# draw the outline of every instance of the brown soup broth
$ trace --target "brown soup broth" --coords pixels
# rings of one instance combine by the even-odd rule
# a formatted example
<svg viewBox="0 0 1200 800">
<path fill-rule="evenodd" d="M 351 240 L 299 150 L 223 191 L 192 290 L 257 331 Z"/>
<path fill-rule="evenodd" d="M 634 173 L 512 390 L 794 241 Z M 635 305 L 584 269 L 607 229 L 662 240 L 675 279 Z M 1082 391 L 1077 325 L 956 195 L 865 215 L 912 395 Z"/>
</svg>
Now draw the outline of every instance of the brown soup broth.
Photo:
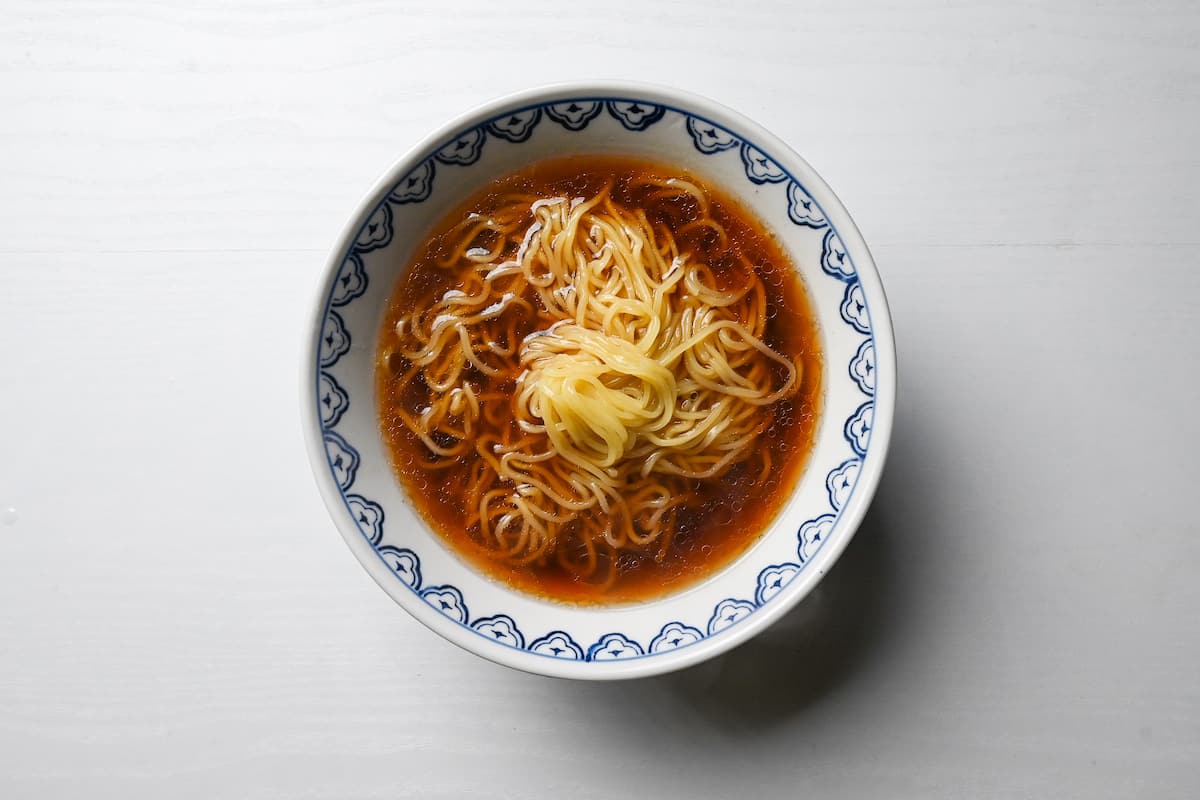
<svg viewBox="0 0 1200 800">
<path fill-rule="evenodd" d="M 595 604 L 645 600 L 683 589 L 729 564 L 757 540 L 781 508 L 797 482 L 811 450 L 821 403 L 822 361 L 818 331 L 804 286 L 776 238 L 753 216 L 730 197 L 695 174 L 662 164 L 632 158 L 580 156 L 539 162 L 489 185 L 450 213 L 436 227 L 398 283 L 390 299 L 380 337 L 376 384 L 381 431 L 392 458 L 393 468 L 417 511 L 454 551 L 480 571 L 513 588 L 551 600 Z M 710 202 L 710 215 L 723 226 L 730 239 L 757 267 L 768 301 L 767 345 L 797 362 L 803 370 L 799 392 L 763 410 L 772 417 L 756 446 L 769 451 L 772 466 L 767 481 L 759 481 L 762 460 L 751 457 L 717 478 L 691 481 L 692 501 L 679 512 L 671 545 L 660 559 L 657 547 L 643 553 L 624 552 L 617 559 L 617 580 L 607 587 L 580 578 L 555 564 L 514 566 L 490 557 L 466 527 L 462 481 L 450 479 L 447 469 L 431 470 L 419 465 L 425 447 L 401 422 L 396 409 L 412 410 L 418 399 L 399 385 L 387 355 L 396 344 L 395 323 L 413 309 L 426 305 L 456 286 L 455 271 L 439 267 L 436 261 L 454 246 L 450 230 L 472 212 L 488 215 L 505 195 L 517 191 L 543 197 L 592 196 L 611 182 L 613 200 L 645 211 L 652 223 L 686 218 L 685 202 L 650 198 L 644 187 L 630 188 L 634 177 L 683 177 L 703 187 Z M 733 288 L 739 281 L 735 257 L 702 228 L 676 237 L 681 252 L 690 252 L 709 263 L 721 289 Z M 466 474 L 476 456 L 471 455 L 448 472 Z M 488 390 L 512 390 L 510 385 L 484 387 Z"/>
</svg>

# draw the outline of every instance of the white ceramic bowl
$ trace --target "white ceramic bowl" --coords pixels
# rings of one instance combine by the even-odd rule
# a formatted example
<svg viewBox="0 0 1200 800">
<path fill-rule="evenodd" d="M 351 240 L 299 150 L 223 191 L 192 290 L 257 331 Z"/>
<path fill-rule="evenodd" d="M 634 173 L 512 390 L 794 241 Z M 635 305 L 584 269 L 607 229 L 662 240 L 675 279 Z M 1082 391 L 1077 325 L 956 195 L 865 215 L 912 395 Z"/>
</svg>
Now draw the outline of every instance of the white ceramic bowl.
<svg viewBox="0 0 1200 800">
<path fill-rule="evenodd" d="M 591 679 L 629 678 L 667 672 L 707 659 L 751 637 L 800 601 L 826 573 L 856 531 L 881 477 L 893 416 L 896 380 L 894 344 L 884 292 L 868 249 L 843 206 L 810 166 L 780 140 L 741 115 L 699 96 L 654 86 L 607 83 L 553 86 L 508 96 L 454 120 L 419 143 L 392 167 L 361 202 L 333 249 L 315 301 L 303 355 L 301 409 L 311 462 L 327 508 L 352 551 L 379 585 L 418 620 L 457 645 L 501 664 L 545 675 Z M 489 180 L 540 159 L 578 153 L 628 154 L 679 165 L 719 185 L 753 211 L 777 236 L 801 274 L 816 312 L 826 360 L 823 410 L 809 462 L 792 495 L 762 538 L 737 560 L 698 585 L 658 600 L 608 608 L 576 607 L 527 596 L 483 576 L 449 550 L 423 523 L 394 477 L 378 428 L 373 377 L 377 339 L 386 302 L 415 248 L 440 218 Z"/>
</svg>

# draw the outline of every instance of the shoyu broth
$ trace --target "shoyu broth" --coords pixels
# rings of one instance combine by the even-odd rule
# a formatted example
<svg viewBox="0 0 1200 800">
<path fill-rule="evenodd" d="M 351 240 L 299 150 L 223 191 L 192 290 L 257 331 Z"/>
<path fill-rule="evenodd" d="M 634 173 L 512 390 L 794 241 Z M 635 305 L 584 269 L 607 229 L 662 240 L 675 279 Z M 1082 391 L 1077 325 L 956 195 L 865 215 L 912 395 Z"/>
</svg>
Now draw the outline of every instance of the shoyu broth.
<svg viewBox="0 0 1200 800">
<path fill-rule="evenodd" d="M 537 163 L 486 187 L 438 223 L 393 292 L 380 337 L 377 383 L 380 423 L 398 478 L 421 515 L 455 552 L 483 572 L 521 591 L 553 600 L 597 604 L 648 599 L 685 588 L 731 562 L 761 536 L 795 485 L 811 450 L 821 396 L 822 362 L 815 322 L 802 282 L 777 241 L 752 214 L 697 176 L 665 164 L 623 158 L 582 156 Z"/>
</svg>

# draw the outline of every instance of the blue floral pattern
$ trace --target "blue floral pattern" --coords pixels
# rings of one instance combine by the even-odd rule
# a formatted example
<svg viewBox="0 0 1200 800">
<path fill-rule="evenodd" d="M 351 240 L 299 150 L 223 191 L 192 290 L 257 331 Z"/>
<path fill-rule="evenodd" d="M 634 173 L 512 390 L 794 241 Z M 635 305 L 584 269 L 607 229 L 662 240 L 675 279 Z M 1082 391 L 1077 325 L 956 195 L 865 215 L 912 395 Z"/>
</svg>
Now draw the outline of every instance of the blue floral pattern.
<svg viewBox="0 0 1200 800">
<path fill-rule="evenodd" d="M 733 625 L 753 613 L 756 607 L 754 603 L 746 600 L 726 599 L 718 603 L 708 623 L 708 634 L 713 635 Z"/>
<path fill-rule="evenodd" d="M 687 129 L 693 140 L 694 146 L 703 154 L 710 155 L 740 146 L 741 141 L 728 131 L 714 123 L 688 116 L 686 125 Z"/>
<path fill-rule="evenodd" d="M 803 187 L 794 180 L 789 183 L 788 190 L 788 211 L 790 219 L 796 224 L 818 229 L 826 227 L 828 223 L 823 212 Z"/>
<path fill-rule="evenodd" d="M 748 143 L 743 143 L 741 153 L 747 176 L 751 181 L 757 184 L 782 182 L 787 179 L 787 174 L 771 159 Z"/>
<path fill-rule="evenodd" d="M 400 548 L 389 545 L 378 546 L 377 551 L 386 564 L 391 568 L 409 588 L 415 591 L 420 589 L 422 580 L 419 560 L 414 552 L 406 548 Z"/>
<path fill-rule="evenodd" d="M 699 642 L 705 638 L 705 634 L 697 629 L 679 622 L 670 622 L 663 626 L 660 632 L 651 642 L 649 646 L 649 652 L 656 653 L 675 649 Z"/>
<path fill-rule="evenodd" d="M 379 545 L 383 538 L 384 510 L 380 505 L 357 494 L 347 494 L 346 499 L 352 517 L 358 525 L 364 536 L 374 545 Z"/>
<path fill-rule="evenodd" d="M 766 603 L 787 585 L 800 572 L 800 565 L 789 563 L 785 563 L 768 567 L 759 573 L 755 597 L 756 604 L 760 606 Z"/>
<path fill-rule="evenodd" d="M 832 531 L 837 518 L 831 514 L 826 514 L 804 523 L 798 532 L 798 545 L 797 554 L 801 563 L 805 563 L 813 557 Z"/>
<path fill-rule="evenodd" d="M 318 402 L 323 428 L 332 428 L 337 424 L 349 406 L 349 397 L 333 377 L 333 376 L 323 370 L 319 372 Z"/>
<path fill-rule="evenodd" d="M 392 217 L 392 212 L 388 204 L 382 204 L 375 210 L 359 233 L 355 243 L 356 249 L 361 253 L 377 249 L 385 246 L 390 243 L 393 234 Z"/>
<path fill-rule="evenodd" d="M 847 282 L 855 279 L 855 273 L 853 265 L 835 230 L 831 227 L 825 234 L 823 242 L 821 262 L 822 269 L 828 274 Z"/>
<path fill-rule="evenodd" d="M 339 435 L 328 429 L 323 435 L 328 463 L 339 488 L 345 491 L 353 484 L 360 460 L 358 452 Z"/>
<path fill-rule="evenodd" d="M 324 321 L 320 349 L 320 367 L 329 367 L 336 363 L 350 348 L 351 342 L 350 336 L 339 314 L 332 310 L 327 313 Z"/>
<path fill-rule="evenodd" d="M 638 643 L 620 633 L 614 632 L 603 636 L 594 644 L 587 649 L 587 660 L 592 661 L 614 660 L 643 655 L 644 651 Z"/>
<path fill-rule="evenodd" d="M 860 333 L 869 334 L 871 329 L 861 285 L 858 281 L 847 285 L 843 301 L 840 308 L 842 319 Z"/>
<path fill-rule="evenodd" d="M 584 660 L 584 651 L 569 635 L 561 631 L 552 631 L 532 643 L 529 648 L 531 652 L 556 658 L 579 660 Z"/>
<path fill-rule="evenodd" d="M 351 253 L 345 259 L 335 282 L 331 303 L 334 306 L 343 306 L 364 293 L 368 284 L 368 279 L 361 258 L 355 253 Z"/>
<path fill-rule="evenodd" d="M 468 623 L 469 613 L 465 601 L 457 587 L 447 585 L 427 588 L 421 592 L 421 597 L 430 605 L 444 615 L 464 625 Z"/>
<path fill-rule="evenodd" d="M 435 172 L 435 165 L 433 159 L 428 159 L 413 170 L 393 187 L 389 195 L 389 200 L 399 205 L 422 202 L 429 197 L 432 191 Z"/>
<path fill-rule="evenodd" d="M 487 131 L 495 136 L 513 143 L 520 143 L 525 141 L 531 136 L 534 129 L 541 118 L 541 108 L 522 111 L 503 116 L 489 123 L 486 127 Z"/>
<path fill-rule="evenodd" d="M 763 151 L 735 133 L 707 119 L 634 98 L 581 98 L 511 110 L 446 140 L 395 185 L 364 222 L 330 287 L 318 350 L 316 398 L 330 472 L 341 491 L 348 510 L 364 538 L 394 574 L 433 609 L 494 643 L 551 658 L 596 661 L 647 657 L 696 644 L 734 626 L 774 598 L 796 578 L 834 532 L 839 513 L 851 496 L 870 443 L 876 382 L 874 348 L 869 309 L 852 260 L 821 207 L 803 185 Z M 411 549 L 384 543 L 384 507 L 358 492 L 350 493 L 360 462 L 359 452 L 334 430 L 351 404 L 350 396 L 330 370 L 351 349 L 351 334 L 338 311 L 366 293 L 369 279 L 363 255 L 390 245 L 393 237 L 393 208 L 425 201 L 432 195 L 438 164 L 464 168 L 479 160 L 489 136 L 514 145 L 530 140 L 544 115 L 567 131 L 581 131 L 606 110 L 626 131 L 643 131 L 667 118 L 681 120 L 685 138 L 699 152 L 710 157 L 736 150 L 748 181 L 758 186 L 786 183 L 787 216 L 796 225 L 824 231 L 820 264 L 824 272 L 845 285 L 840 317 L 863 339 L 848 367 L 851 379 L 868 398 L 842 425 L 850 457 L 826 475 L 829 511 L 803 524 L 797 533 L 797 563 L 773 564 L 759 571 L 752 599 L 727 598 L 716 604 L 702 628 L 677 620 L 668 622 L 644 645 L 624 632 L 610 631 L 585 649 L 567 631 L 553 630 L 529 641 L 513 617 L 498 613 L 472 618 L 460 588 L 447 584 L 424 587 L 420 557 Z"/>
<path fill-rule="evenodd" d="M 876 380 L 874 346 L 872 340 L 868 339 L 861 344 L 854 358 L 850 363 L 849 368 L 850 376 L 864 393 L 868 395 L 874 395 Z"/>
<path fill-rule="evenodd" d="M 660 120 L 666 112 L 662 107 L 636 101 L 608 101 L 607 106 L 610 113 L 626 128 L 633 131 L 641 131 Z"/>
<path fill-rule="evenodd" d="M 831 505 L 836 510 L 840 510 L 844 505 L 855 485 L 861 464 L 859 459 L 849 459 L 827 475 L 826 485 Z"/>
<path fill-rule="evenodd" d="M 439 161 L 446 164 L 470 165 L 479 159 L 486 137 L 484 129 L 476 129 L 464 133 L 435 153 L 435 158 Z"/>
<path fill-rule="evenodd" d="M 866 402 L 847 421 L 844 427 L 844 435 L 854 451 L 860 456 L 866 456 L 871 431 L 873 423 L 873 402 Z"/>
<path fill-rule="evenodd" d="M 581 131 L 602 112 L 602 104 L 597 101 L 578 100 L 561 103 L 549 106 L 545 109 L 547 116 L 570 131 Z"/>
<path fill-rule="evenodd" d="M 485 636 L 489 637 L 498 642 L 520 649 L 525 647 L 524 637 L 511 617 L 502 614 L 477 620 L 470 626 L 475 630 Z"/>
</svg>

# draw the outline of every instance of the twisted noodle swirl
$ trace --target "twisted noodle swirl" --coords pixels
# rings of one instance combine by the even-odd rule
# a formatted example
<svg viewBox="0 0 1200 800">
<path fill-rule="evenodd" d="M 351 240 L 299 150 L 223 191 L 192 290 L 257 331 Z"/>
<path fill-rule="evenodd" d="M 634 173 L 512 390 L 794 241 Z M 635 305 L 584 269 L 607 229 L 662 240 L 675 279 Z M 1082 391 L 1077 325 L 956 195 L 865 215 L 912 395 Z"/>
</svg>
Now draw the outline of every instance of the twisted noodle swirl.
<svg viewBox="0 0 1200 800">
<path fill-rule="evenodd" d="M 453 272 L 457 286 L 397 322 L 391 363 L 402 387 L 419 400 L 398 414 L 405 427 L 423 443 L 424 466 L 463 483 L 467 523 L 475 541 L 491 555 L 512 564 L 544 563 L 550 559 L 581 575 L 592 575 L 603 565 L 610 581 L 620 552 L 653 550 L 660 559 L 670 545 L 678 512 L 695 480 L 718 478 L 752 453 L 756 439 L 771 421 L 765 409 L 800 388 L 798 365 L 763 342 L 768 315 L 764 285 L 743 256 L 740 286 L 722 291 L 710 266 L 676 245 L 676 235 L 703 234 L 724 250 L 736 249 L 710 213 L 704 191 L 686 180 L 647 178 L 639 188 L 656 200 L 678 200 L 695 211 L 673 229 L 650 221 L 643 210 L 615 202 L 608 187 L 589 198 L 539 198 L 512 191 L 491 214 L 470 214 L 451 233 L 454 243 L 438 265 Z M 770 469 L 769 455 L 761 454 L 763 475 Z"/>
</svg>

